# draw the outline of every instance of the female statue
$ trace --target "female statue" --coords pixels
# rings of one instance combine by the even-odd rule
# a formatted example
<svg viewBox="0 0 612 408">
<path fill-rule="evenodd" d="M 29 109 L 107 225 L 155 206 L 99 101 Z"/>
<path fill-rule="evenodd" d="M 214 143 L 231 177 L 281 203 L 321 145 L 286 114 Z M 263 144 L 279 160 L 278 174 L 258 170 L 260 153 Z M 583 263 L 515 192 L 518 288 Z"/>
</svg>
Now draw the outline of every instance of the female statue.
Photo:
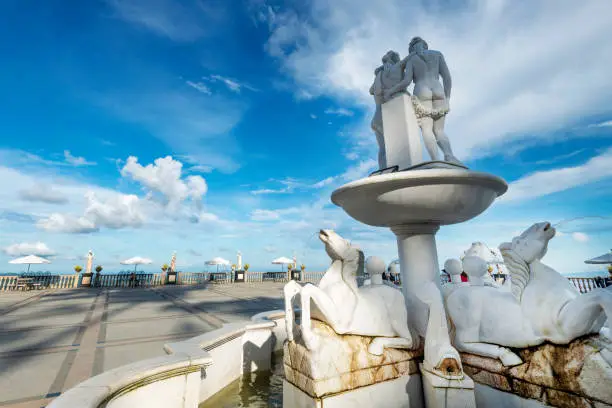
<svg viewBox="0 0 612 408">
<path fill-rule="evenodd" d="M 375 79 L 370 89 L 370 94 L 374 96 L 376 107 L 375 113 L 371 123 L 371 126 L 376 135 L 379 147 L 378 162 L 381 170 L 387 167 L 383 132 L 382 109 L 381 105 L 399 93 L 405 92 L 405 87 L 397 89 L 393 92 L 388 93 L 386 92 L 404 80 L 404 73 L 405 61 L 400 59 L 399 53 L 392 51 L 388 51 L 382 58 L 383 65 L 379 67 L 375 70 Z"/>
</svg>

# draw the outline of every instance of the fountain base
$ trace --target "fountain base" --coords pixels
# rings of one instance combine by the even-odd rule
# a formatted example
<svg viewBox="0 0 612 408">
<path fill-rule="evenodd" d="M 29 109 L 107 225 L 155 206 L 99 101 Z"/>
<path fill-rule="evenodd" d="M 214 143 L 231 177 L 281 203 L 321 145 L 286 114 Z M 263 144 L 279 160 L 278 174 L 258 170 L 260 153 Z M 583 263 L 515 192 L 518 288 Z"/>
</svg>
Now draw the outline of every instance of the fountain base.
<svg viewBox="0 0 612 408">
<path fill-rule="evenodd" d="M 418 363 L 422 360 L 423 350 L 385 349 L 382 355 L 373 355 L 368 352 L 368 347 L 376 337 L 336 334 L 331 327 L 321 321 L 313 320 L 312 325 L 314 333 L 319 337 L 319 344 L 316 350 L 308 350 L 299 337 L 294 341 L 284 343 L 284 370 L 286 380 L 297 387 L 311 397 L 317 399 L 400 378 L 407 379 L 414 375 L 418 376 Z"/>
</svg>

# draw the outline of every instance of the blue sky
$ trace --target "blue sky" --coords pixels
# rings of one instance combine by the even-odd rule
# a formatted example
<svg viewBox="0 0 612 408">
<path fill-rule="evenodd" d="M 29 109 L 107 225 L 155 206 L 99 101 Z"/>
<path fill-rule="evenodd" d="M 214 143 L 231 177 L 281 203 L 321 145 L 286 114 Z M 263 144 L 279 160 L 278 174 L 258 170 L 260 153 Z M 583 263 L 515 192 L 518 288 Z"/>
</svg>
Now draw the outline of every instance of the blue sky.
<svg viewBox="0 0 612 408">
<path fill-rule="evenodd" d="M 269 269 L 272 258 L 295 255 L 311 269 L 321 270 L 329 262 L 314 233 L 320 228 L 333 228 L 362 247 L 367 255 L 378 255 L 389 261 L 396 257 L 395 239 L 389 231 L 360 225 L 330 203 L 330 192 L 344 183 L 366 175 L 376 167 L 376 141 L 368 126 L 374 109 L 368 90 L 381 56 L 390 48 L 405 56 L 410 38 L 418 34 L 444 53 L 453 75 L 453 94 L 446 128 L 457 155 L 474 170 L 492 172 L 510 182 L 509 193 L 481 216 L 465 224 L 445 227 L 438 233 L 439 260 L 458 255 L 477 239 L 494 247 L 536 221 L 592 217 L 563 224 L 544 261 L 565 273 L 588 270 L 583 260 L 607 252 L 612 244 L 612 139 L 612 42 L 612 18 L 607 1 L 559 2 L 462 1 L 416 2 L 390 0 L 381 4 L 364 0 L 263 1 L 149 0 L 50 1 L 8 0 L 0 4 L 3 61 L 0 78 L 0 262 L 8 273 L 20 268 L 6 263 L 15 256 L 32 253 L 52 256 L 49 270 L 69 271 L 91 248 L 107 271 L 120 269 L 119 260 L 138 255 L 154 260 L 148 270 L 156 270 L 177 250 L 179 269 L 201 270 L 206 260 L 219 255 L 234 261 L 237 249 L 256 270 Z"/>
</svg>

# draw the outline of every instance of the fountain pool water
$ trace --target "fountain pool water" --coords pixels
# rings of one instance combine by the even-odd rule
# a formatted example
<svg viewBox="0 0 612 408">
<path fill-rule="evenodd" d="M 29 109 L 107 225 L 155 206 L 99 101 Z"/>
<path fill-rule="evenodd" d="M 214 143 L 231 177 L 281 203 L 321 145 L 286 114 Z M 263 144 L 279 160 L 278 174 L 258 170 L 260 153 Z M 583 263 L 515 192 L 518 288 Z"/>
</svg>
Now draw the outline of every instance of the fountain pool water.
<svg viewBox="0 0 612 408">
<path fill-rule="evenodd" d="M 277 354 L 273 356 L 271 370 L 262 372 L 259 371 L 245 374 L 206 401 L 200 404 L 198 408 L 264 408 L 268 407 L 279 408 L 283 406 L 282 402 L 283 398 L 283 361 L 282 354 Z"/>
</svg>

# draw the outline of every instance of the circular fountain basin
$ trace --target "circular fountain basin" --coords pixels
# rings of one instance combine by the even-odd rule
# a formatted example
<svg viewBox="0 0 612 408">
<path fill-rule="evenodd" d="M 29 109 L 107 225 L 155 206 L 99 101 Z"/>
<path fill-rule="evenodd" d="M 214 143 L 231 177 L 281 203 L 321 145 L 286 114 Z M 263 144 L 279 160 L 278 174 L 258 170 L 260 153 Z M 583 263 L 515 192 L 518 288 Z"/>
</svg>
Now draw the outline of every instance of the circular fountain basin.
<svg viewBox="0 0 612 408">
<path fill-rule="evenodd" d="M 423 224 L 448 225 L 467 221 L 477 216 L 487 209 L 495 199 L 507 191 L 508 185 L 503 179 L 490 174 L 459 169 L 424 169 L 405 171 L 368 177 L 345 184 L 334 191 L 331 198 L 333 203 L 341 207 L 353 218 L 363 223 L 373 226 L 389 227 L 408 224 Z"/>
</svg>

